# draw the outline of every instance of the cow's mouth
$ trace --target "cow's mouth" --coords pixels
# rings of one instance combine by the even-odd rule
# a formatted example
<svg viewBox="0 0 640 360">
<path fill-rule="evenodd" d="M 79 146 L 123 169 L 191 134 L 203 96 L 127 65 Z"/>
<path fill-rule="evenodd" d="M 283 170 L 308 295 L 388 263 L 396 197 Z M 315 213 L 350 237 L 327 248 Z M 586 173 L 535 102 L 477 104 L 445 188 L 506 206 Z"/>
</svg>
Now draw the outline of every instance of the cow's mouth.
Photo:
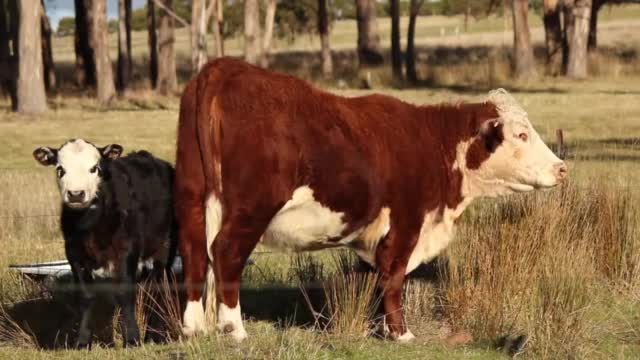
<svg viewBox="0 0 640 360">
<path fill-rule="evenodd" d="M 90 202 L 66 202 L 66 206 L 72 209 L 84 209 L 88 207 L 92 203 Z"/>
<path fill-rule="evenodd" d="M 535 190 L 538 187 L 532 185 L 521 183 L 506 183 L 506 184 L 512 191 L 517 192 L 527 192 Z"/>
</svg>

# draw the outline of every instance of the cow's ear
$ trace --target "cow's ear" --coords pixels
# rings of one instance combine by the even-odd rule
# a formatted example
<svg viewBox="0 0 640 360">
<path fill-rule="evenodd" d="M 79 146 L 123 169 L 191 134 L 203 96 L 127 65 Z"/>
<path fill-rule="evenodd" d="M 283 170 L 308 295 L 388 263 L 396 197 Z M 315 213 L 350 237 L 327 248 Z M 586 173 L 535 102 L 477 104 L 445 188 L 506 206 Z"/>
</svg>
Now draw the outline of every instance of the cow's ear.
<svg viewBox="0 0 640 360">
<path fill-rule="evenodd" d="M 121 155 L 123 151 L 123 147 L 121 145 L 115 144 L 109 144 L 99 149 L 103 157 L 111 160 L 115 160 L 119 158 Z"/>
<path fill-rule="evenodd" d="M 479 128 L 477 132 L 478 136 L 481 137 L 486 147 L 489 152 L 493 152 L 502 142 L 504 140 L 503 125 L 502 121 L 499 118 L 487 120 L 480 124 Z"/>
<path fill-rule="evenodd" d="M 49 147 L 39 147 L 33 151 L 33 156 L 41 165 L 46 166 L 51 166 L 57 164 L 57 150 Z"/>
</svg>

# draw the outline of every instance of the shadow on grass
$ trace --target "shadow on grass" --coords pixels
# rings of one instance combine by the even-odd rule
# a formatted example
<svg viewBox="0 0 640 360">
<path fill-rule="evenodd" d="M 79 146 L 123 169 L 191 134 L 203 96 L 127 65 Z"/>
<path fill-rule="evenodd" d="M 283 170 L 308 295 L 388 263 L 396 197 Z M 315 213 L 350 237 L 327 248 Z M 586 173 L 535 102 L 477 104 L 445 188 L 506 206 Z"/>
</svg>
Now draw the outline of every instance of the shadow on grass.
<svg viewBox="0 0 640 360">
<path fill-rule="evenodd" d="M 7 309 L 7 313 L 13 321 L 34 338 L 38 347 L 45 350 L 65 349 L 73 348 L 76 340 L 80 317 L 78 298 L 72 290 L 75 286 L 70 278 L 63 278 L 56 281 L 46 280 L 40 283 L 45 291 L 41 291 L 41 295 L 29 300 L 17 303 Z M 318 320 L 310 310 L 309 303 L 315 311 L 322 312 L 326 306 L 325 292 L 322 282 L 313 282 L 305 285 L 306 299 L 299 287 L 292 284 L 274 284 L 273 286 L 243 287 L 240 296 L 243 315 L 246 319 L 267 321 L 282 329 L 289 327 L 312 327 L 317 324 L 322 330 L 326 324 Z M 102 293 L 97 299 L 92 321 L 94 332 L 94 344 L 99 343 L 107 347 L 115 346 L 113 323 L 113 316 L 115 308 L 113 299 Z M 434 261 L 416 269 L 410 277 L 432 282 L 438 281 L 441 270 L 446 262 Z M 151 318 L 147 321 L 157 327 L 162 321 Z M 185 303 L 184 294 L 180 294 L 181 309 L 184 310 Z M 360 266 L 357 271 L 372 271 L 368 266 Z M 155 338 L 157 343 L 165 340 Z M 381 309 L 377 312 L 381 314 Z"/>
</svg>

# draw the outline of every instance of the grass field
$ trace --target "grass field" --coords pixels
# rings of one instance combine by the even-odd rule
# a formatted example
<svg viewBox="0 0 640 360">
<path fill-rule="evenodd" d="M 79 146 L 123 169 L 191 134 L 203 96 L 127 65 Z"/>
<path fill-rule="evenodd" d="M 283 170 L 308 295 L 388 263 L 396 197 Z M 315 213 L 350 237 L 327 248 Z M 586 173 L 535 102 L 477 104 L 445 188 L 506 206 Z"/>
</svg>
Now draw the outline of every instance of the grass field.
<svg viewBox="0 0 640 360">
<path fill-rule="evenodd" d="M 173 162 L 178 103 L 175 97 L 159 98 L 143 86 L 104 109 L 86 96 L 54 96 L 50 102 L 51 111 L 41 117 L 8 113 L 8 99 L 0 99 L 0 239 L 4 254 L 0 259 L 0 358 L 115 358 L 325 359 L 334 358 L 375 359 L 484 359 L 507 358 L 496 345 L 503 336 L 529 335 L 525 358 L 635 359 L 640 352 L 640 189 L 635 180 L 640 177 L 640 77 L 633 64 L 620 73 L 607 72 L 586 82 L 544 77 L 529 83 L 512 83 L 504 73 L 495 82 L 481 80 L 475 75 L 480 65 L 472 59 L 463 57 L 457 65 L 438 64 L 438 76 L 448 77 L 436 86 L 375 89 L 413 103 L 482 99 L 487 86 L 509 86 L 547 143 L 554 144 L 556 129 L 564 129 L 571 179 L 567 185 L 549 192 L 477 201 L 462 218 L 456 241 L 435 264 L 442 274 L 435 279 L 417 276 L 406 287 L 405 300 L 407 319 L 418 340 L 408 345 L 377 339 L 368 332 L 370 325 L 379 320 L 379 314 L 362 304 L 366 299 L 367 277 L 346 275 L 343 252 L 324 251 L 301 257 L 288 254 L 255 254 L 256 265 L 248 267 L 243 276 L 242 306 L 250 339 L 239 345 L 216 335 L 158 345 L 147 344 L 138 349 L 121 349 L 119 343 L 98 345 L 90 352 L 66 350 L 64 344 L 71 344 L 78 318 L 69 295 L 24 280 L 7 270 L 7 264 L 64 258 L 57 220 L 59 201 L 53 170 L 40 167 L 31 157 L 32 149 L 44 145 L 55 146 L 72 137 L 84 137 L 98 144 L 119 143 L 127 150 L 146 149 Z M 460 18 L 419 19 L 419 44 L 439 46 L 444 42 L 465 50 L 481 42 L 501 48 L 503 19 L 489 18 L 470 25 L 473 33 L 444 39 L 438 34 L 442 26 L 448 32 L 461 24 Z M 640 7 L 606 9 L 601 15 L 603 44 L 613 47 L 625 40 L 624 47 L 640 49 L 639 39 L 633 30 L 640 28 Z M 335 24 L 332 41 L 336 48 L 349 48 L 355 41 L 355 23 L 341 22 Z M 56 39 L 56 60 L 72 61 L 73 53 L 70 38 Z M 335 311 L 321 310 L 330 323 L 315 322 L 300 288 L 305 289 L 316 311 L 329 303 Z M 138 33 L 134 39 L 137 62 L 144 63 L 145 38 Z M 105 313 L 99 338 L 107 341 L 113 334 L 109 313 Z M 301 37 L 286 49 L 305 50 L 318 48 Z M 328 84 L 328 90 L 347 96 L 361 95 L 368 91 L 338 88 Z M 178 53 L 186 58 L 188 37 L 178 33 Z M 532 18 L 534 41 L 540 41 L 539 19 Z M 332 302 L 324 294 L 356 293 Z M 232 52 L 240 48 L 234 39 L 227 45 Z M 460 337 L 469 337 L 473 341 L 455 344 Z M 387 34 L 388 23 L 381 23 L 381 30 Z M 11 317 L 18 327 L 6 322 Z"/>
</svg>

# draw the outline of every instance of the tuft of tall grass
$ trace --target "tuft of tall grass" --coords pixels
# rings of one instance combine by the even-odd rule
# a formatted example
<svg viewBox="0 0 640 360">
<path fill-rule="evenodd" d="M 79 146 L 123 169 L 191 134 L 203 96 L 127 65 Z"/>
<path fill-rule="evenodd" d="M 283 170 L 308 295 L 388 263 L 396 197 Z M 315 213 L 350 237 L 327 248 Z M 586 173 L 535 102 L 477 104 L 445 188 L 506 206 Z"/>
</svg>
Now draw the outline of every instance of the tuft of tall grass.
<svg viewBox="0 0 640 360">
<path fill-rule="evenodd" d="M 637 281 L 640 262 L 640 240 L 637 235 L 640 213 L 638 205 L 631 201 L 627 190 L 608 187 L 598 182 L 582 187 L 569 183 L 552 192 L 531 194 L 480 204 L 469 211 L 463 221 L 457 241 L 449 250 L 450 260 L 439 285 L 437 299 L 441 311 L 454 329 L 467 329 L 478 339 L 495 339 L 506 334 L 526 334 L 530 339 L 528 345 L 535 354 L 545 358 L 564 357 L 579 357 L 593 350 L 596 327 L 588 315 L 589 307 L 593 305 L 593 292 L 602 284 L 629 284 Z"/>
<path fill-rule="evenodd" d="M 148 279 L 137 285 L 136 296 L 136 321 L 140 331 L 140 337 L 144 340 L 151 340 L 159 342 L 166 342 L 178 340 L 181 335 L 181 308 L 173 274 L 170 275 L 164 274 L 161 279 Z M 112 320 L 113 330 L 113 339 L 116 344 L 122 342 L 122 338 L 121 327 L 119 326 L 120 312 L 120 308 L 115 309 Z"/>
<path fill-rule="evenodd" d="M 369 272 L 364 273 L 360 272 L 353 272 L 340 274 L 324 282 L 324 289 L 326 304 L 326 310 L 328 321 L 328 327 L 333 334 L 341 336 L 354 337 L 365 337 L 370 334 L 376 312 L 380 303 L 380 298 L 376 296 L 378 285 L 378 278 L 377 274 Z"/>
</svg>

